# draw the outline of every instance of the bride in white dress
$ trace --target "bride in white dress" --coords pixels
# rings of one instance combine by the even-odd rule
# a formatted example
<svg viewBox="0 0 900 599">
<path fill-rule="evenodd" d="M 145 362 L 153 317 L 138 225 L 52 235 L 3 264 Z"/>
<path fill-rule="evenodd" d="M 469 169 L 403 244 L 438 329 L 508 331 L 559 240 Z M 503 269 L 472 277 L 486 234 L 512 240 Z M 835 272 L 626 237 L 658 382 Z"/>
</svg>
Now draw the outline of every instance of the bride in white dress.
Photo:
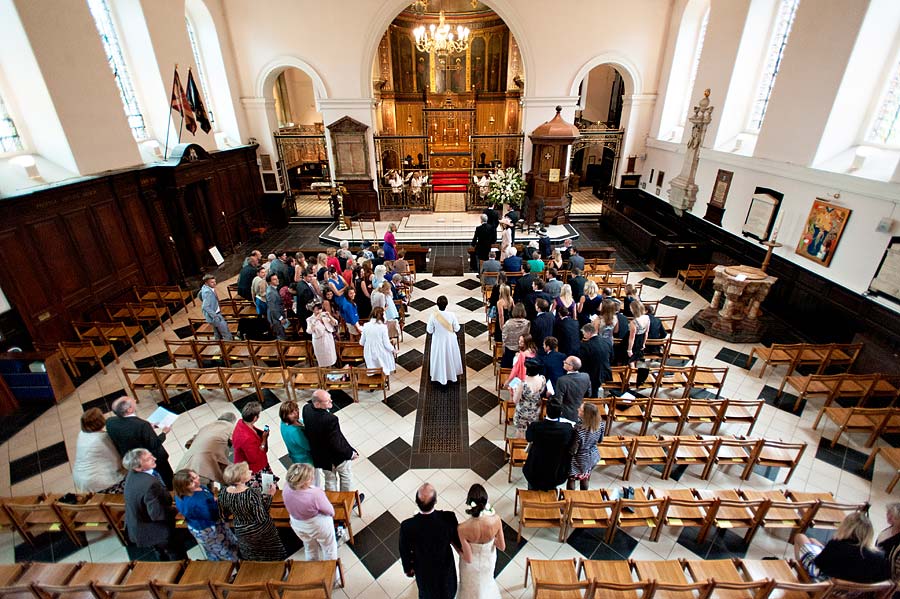
<svg viewBox="0 0 900 599">
<path fill-rule="evenodd" d="M 494 577 L 497 549 L 504 550 L 505 546 L 501 519 L 494 512 L 489 503 L 486 491 L 482 485 L 476 483 L 470 488 L 466 502 L 469 509 L 465 511 L 473 517 L 457 526 L 461 545 L 459 572 L 460 580 L 456 599 L 498 599 L 502 596 Z"/>
</svg>

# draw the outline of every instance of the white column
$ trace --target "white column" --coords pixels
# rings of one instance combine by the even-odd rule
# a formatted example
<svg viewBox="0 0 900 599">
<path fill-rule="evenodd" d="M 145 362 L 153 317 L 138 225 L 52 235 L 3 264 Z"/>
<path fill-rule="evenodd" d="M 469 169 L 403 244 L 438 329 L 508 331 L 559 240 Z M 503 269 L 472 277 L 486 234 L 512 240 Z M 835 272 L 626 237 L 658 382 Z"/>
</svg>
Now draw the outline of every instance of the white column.
<svg viewBox="0 0 900 599">
<path fill-rule="evenodd" d="M 525 137 L 522 160 L 523 172 L 531 171 L 532 144 L 527 136 L 539 126 L 555 117 L 555 109 L 557 105 L 562 107 L 561 117 L 568 122 L 573 123 L 578 100 L 578 96 L 562 96 L 558 97 L 523 97 L 522 120 Z"/>
<path fill-rule="evenodd" d="M 658 94 L 633 94 L 623 96 L 623 105 L 620 123 L 624 131 L 624 135 L 617 170 L 613 178 L 612 185 L 617 186 L 620 175 L 626 173 L 627 163 L 627 157 L 631 155 L 646 156 L 646 140 L 649 133 L 656 101 Z M 643 159 L 639 159 L 635 167 L 635 172 L 641 172 Z"/>
<path fill-rule="evenodd" d="M 335 176 L 334 170 L 335 166 L 331 136 L 328 130 L 328 126 L 343 117 L 348 116 L 361 123 L 368 125 L 367 142 L 369 157 L 369 171 L 373 180 L 377 180 L 379 175 L 376 171 L 376 165 L 374 141 L 375 127 L 375 108 L 374 100 L 367 98 L 332 98 L 330 99 L 317 99 L 317 110 L 321 113 L 326 132 L 326 145 L 332 179 L 333 181 Z"/>
<path fill-rule="evenodd" d="M 817 0 L 813 2 L 800 2 L 766 112 L 764 122 L 754 152 L 754 157 L 806 166 L 811 165 L 831 112 L 868 6 L 868 1 L 848 2 L 844 0 Z"/>
</svg>

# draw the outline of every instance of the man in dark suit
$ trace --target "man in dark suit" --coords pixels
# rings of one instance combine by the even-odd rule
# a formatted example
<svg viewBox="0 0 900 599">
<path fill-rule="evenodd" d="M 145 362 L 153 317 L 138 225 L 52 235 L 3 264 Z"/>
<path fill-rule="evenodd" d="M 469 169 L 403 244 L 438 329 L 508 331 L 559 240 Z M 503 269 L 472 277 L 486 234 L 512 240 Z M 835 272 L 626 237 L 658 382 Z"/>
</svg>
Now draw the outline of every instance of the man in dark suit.
<svg viewBox="0 0 900 599">
<path fill-rule="evenodd" d="M 527 296 L 534 291 L 533 282 L 538 279 L 536 275 L 531 274 L 531 267 L 527 261 L 522 261 L 521 268 L 524 275 L 517 280 L 513 292 L 513 297 L 516 302 L 524 302 L 527 300 Z"/>
<path fill-rule="evenodd" d="M 558 351 L 558 341 L 556 337 L 552 336 L 546 336 L 543 341 L 543 353 L 539 358 L 544 367 L 544 373 L 549 383 L 555 387 L 559 378 L 565 375 L 564 363 L 566 355 Z"/>
<path fill-rule="evenodd" d="M 569 316 L 568 308 L 560 305 L 557 309 L 557 317 L 554 327 L 554 335 L 558 339 L 560 351 L 566 355 L 575 355 L 580 347 L 580 333 L 577 321 Z"/>
<path fill-rule="evenodd" d="M 175 511 L 172 498 L 163 483 L 156 469 L 157 461 L 150 451 L 143 448 L 129 450 L 123 459 L 123 464 L 129 471 L 124 485 L 125 523 L 129 538 L 136 546 L 153 548 L 159 561 L 173 561 L 185 558 L 184 544 L 177 541 L 175 527 Z"/>
<path fill-rule="evenodd" d="M 266 289 L 267 317 L 273 335 L 278 340 L 282 340 L 286 339 L 285 326 L 288 322 L 286 318 L 282 299 L 278 291 L 279 285 L 279 276 L 276 274 L 270 274 L 267 278 L 269 284 Z"/>
<path fill-rule="evenodd" d="M 306 321 L 313 313 L 306 307 L 309 303 L 316 299 L 316 295 L 313 283 L 315 280 L 315 272 L 309 267 L 303 274 L 302 279 L 296 283 L 297 299 L 297 315 L 299 319 L 300 326 L 306 328 Z"/>
<path fill-rule="evenodd" d="M 489 206 L 483 211 L 483 215 L 487 217 L 486 222 L 491 226 L 495 233 L 498 226 L 499 226 L 500 216 L 498 212 L 495 208 Z"/>
<path fill-rule="evenodd" d="M 609 343 L 597 335 L 593 324 L 589 323 L 582 327 L 583 341 L 576 355 L 581 360 L 582 366 L 590 377 L 591 383 L 591 397 L 598 397 L 599 386 L 604 382 L 610 380 L 612 376 L 610 363 L 612 352 Z"/>
<path fill-rule="evenodd" d="M 349 491 L 354 489 L 351 466 L 352 460 L 358 459 L 358 454 L 343 435 L 337 416 L 329 412 L 333 405 L 330 394 L 326 390 L 319 389 L 314 391 L 312 400 L 303 406 L 302 416 L 314 466 L 324 471 L 325 489 L 332 491 Z M 360 493 L 360 501 L 364 500 L 364 495 Z"/>
<path fill-rule="evenodd" d="M 254 250 L 247 258 L 239 274 L 237 282 L 237 291 L 239 296 L 249 301 L 253 301 L 251 290 L 252 281 L 256 277 L 259 263 L 259 252 Z"/>
<path fill-rule="evenodd" d="M 490 249 L 497 239 L 496 232 L 496 224 L 492 227 L 488 222 L 488 216 L 485 214 L 481 214 L 481 224 L 476 228 L 471 245 L 475 247 L 471 259 L 471 269 L 476 273 L 480 273 L 480 261 L 488 260 Z"/>
<path fill-rule="evenodd" d="M 575 435 L 573 425 L 560 421 L 561 407 L 557 401 L 551 401 L 547 403 L 546 419 L 531 423 L 526 430 L 526 440 L 531 443 L 523 470 L 529 489 L 540 490 L 554 490 L 567 479 L 571 458 L 569 450 Z"/>
<path fill-rule="evenodd" d="M 408 577 L 415 577 L 420 599 L 453 599 L 457 589 L 457 583 L 455 563 L 451 545 L 459 550 L 460 543 L 457 531 L 457 518 L 453 511 L 434 510 L 437 499 L 437 494 L 433 486 L 426 482 L 417 491 L 415 500 L 420 513 L 402 522 L 400 530 L 399 543 L 400 556 L 403 569 Z"/>
<path fill-rule="evenodd" d="M 587 280 L 582 274 L 581 269 L 571 269 L 569 278 L 567 279 L 567 283 L 571 286 L 572 292 L 572 296 L 577 302 L 584 294 L 584 290 Z"/>
<path fill-rule="evenodd" d="M 503 271 L 507 273 L 517 273 L 523 271 L 523 258 L 514 253 L 503 258 L 502 263 Z M 509 278 L 509 284 L 513 285 L 517 282 L 518 277 Z M 510 246 L 514 252 L 515 246 Z"/>
<path fill-rule="evenodd" d="M 531 324 L 530 331 L 533 339 L 538 349 L 538 355 L 543 355 L 544 351 L 543 344 L 545 338 L 553 335 L 553 330 L 555 322 L 554 316 L 548 312 L 549 306 L 549 302 L 542 297 L 538 297 L 535 302 L 536 315 Z"/>
<path fill-rule="evenodd" d="M 160 475 L 167 488 L 172 489 L 173 472 L 168 460 L 169 456 L 163 445 L 170 427 L 163 428 L 158 435 L 151 424 L 136 416 L 136 403 L 132 398 L 123 397 L 114 401 L 111 407 L 115 415 L 106 420 L 107 433 L 121 456 L 125 456 L 130 450 L 140 448 L 150 451 L 156 461 L 155 469 Z"/>
<path fill-rule="evenodd" d="M 558 379 L 555 385 L 555 393 L 553 399 L 561 405 L 562 417 L 573 422 L 578 422 L 578 409 L 591 391 L 592 384 L 590 376 L 580 371 L 583 362 L 576 356 L 570 354 L 563 363 L 566 374 Z"/>
</svg>

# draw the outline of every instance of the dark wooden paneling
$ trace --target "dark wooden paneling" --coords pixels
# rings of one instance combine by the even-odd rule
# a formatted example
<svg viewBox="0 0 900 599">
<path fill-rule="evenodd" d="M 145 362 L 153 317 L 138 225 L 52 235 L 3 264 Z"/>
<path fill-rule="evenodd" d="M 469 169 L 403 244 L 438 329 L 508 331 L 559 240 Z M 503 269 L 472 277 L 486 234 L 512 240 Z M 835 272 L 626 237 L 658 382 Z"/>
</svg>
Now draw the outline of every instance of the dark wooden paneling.
<svg viewBox="0 0 900 599">
<path fill-rule="evenodd" d="M 218 240 L 221 251 L 229 250 L 221 213 L 259 220 L 261 197 L 255 145 L 211 154 L 202 160 L 122 170 L 64 185 L 37 190 L 0 201 L 0 252 L 0 286 L 18 312 L 34 342 L 51 343 L 73 337 L 70 322 L 100 313 L 103 304 L 127 294 L 133 284 L 164 284 L 177 282 L 180 277 L 168 239 L 173 228 L 167 219 L 165 206 L 175 205 L 180 184 L 197 185 L 204 191 L 205 218 L 210 224 L 209 235 Z M 243 240 L 236 219 L 230 222 L 235 244 Z"/>
</svg>

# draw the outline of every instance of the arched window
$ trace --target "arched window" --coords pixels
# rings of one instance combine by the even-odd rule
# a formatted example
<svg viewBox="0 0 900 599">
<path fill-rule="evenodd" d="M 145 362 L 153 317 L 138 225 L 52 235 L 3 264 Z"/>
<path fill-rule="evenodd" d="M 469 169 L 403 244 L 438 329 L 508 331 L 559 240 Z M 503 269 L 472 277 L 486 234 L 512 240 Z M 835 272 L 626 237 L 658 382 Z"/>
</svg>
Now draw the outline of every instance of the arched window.
<svg viewBox="0 0 900 599">
<path fill-rule="evenodd" d="M 3 100 L 2 96 L 0 96 L 0 154 L 19 152 L 25 150 L 15 124 Z"/>
<path fill-rule="evenodd" d="M 891 146 L 900 146 L 900 57 L 898 57 L 878 107 L 871 127 L 866 136 L 866 141 L 870 143 Z"/>
<path fill-rule="evenodd" d="M 203 63 L 194 28 L 189 17 L 185 16 L 185 22 L 187 31 L 194 57 L 202 95 L 206 105 L 207 113 L 210 122 L 215 130 L 214 108 L 210 96 L 210 87 L 207 80 Z"/>
<path fill-rule="evenodd" d="M 780 66 L 800 0 L 779 0 L 770 40 L 762 67 L 755 97 L 751 109 L 748 124 L 748 131 L 752 133 L 759 133 L 764 120 L 766 111 Z"/>
<path fill-rule="evenodd" d="M 128 72 L 125 60 L 107 0 L 87 0 L 90 11 L 93 17 L 118 88 L 130 128 L 136 141 L 142 141 L 150 139 L 145 123 L 134 89 L 134 85 Z"/>
</svg>

